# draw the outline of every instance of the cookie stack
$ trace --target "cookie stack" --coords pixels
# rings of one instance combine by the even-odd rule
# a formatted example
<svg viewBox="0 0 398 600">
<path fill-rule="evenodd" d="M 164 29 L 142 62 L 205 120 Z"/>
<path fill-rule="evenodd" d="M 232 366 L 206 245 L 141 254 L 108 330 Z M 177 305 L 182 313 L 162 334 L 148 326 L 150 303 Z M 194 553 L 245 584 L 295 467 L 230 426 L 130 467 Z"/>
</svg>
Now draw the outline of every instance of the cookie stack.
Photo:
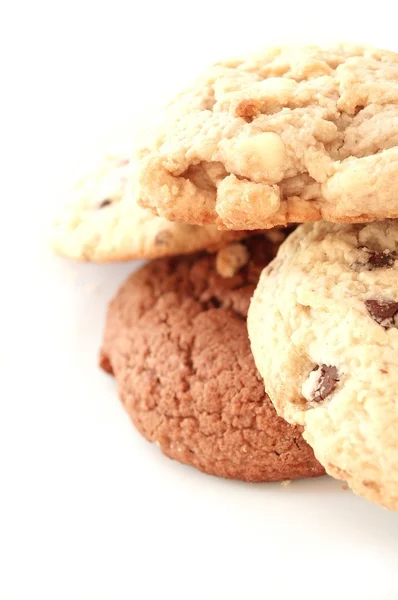
<svg viewBox="0 0 398 600">
<path fill-rule="evenodd" d="M 116 377 L 121 399 L 137 428 L 149 440 L 157 443 L 166 455 L 211 474 L 253 482 L 283 480 L 329 474 L 348 483 L 355 493 L 395 510 L 398 506 L 398 404 L 394 394 L 398 373 L 398 211 L 398 55 L 391 52 L 346 44 L 325 48 L 313 46 L 274 48 L 252 58 L 218 63 L 166 107 L 155 128 L 148 130 L 133 153 L 131 143 L 105 154 L 73 190 L 69 204 L 55 225 L 54 244 L 58 252 L 72 259 L 106 261 L 140 258 L 154 259 L 130 277 L 110 304 L 100 359 L 102 368 Z"/>
</svg>

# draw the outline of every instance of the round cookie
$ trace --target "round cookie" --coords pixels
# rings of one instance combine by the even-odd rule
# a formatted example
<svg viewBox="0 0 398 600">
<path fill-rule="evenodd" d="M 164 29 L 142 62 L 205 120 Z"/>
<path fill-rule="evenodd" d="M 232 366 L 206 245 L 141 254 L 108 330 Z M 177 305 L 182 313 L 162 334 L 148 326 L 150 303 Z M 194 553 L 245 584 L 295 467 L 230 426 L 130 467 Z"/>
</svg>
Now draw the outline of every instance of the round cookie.
<svg viewBox="0 0 398 600">
<path fill-rule="evenodd" d="M 222 272 L 233 276 L 223 277 L 216 271 L 216 256 L 203 253 L 153 261 L 131 276 L 116 295 L 109 308 L 100 361 L 102 368 L 115 376 L 122 402 L 137 428 L 149 441 L 157 443 L 166 456 L 214 475 L 252 482 L 285 480 L 322 475 L 324 471 L 314 457 L 312 449 L 302 439 L 300 428 L 289 425 L 279 417 L 265 393 L 251 354 L 246 325 L 246 316 L 250 298 L 262 268 L 274 256 L 277 245 L 263 236 L 246 240 L 247 260 L 245 265 L 235 259 L 243 254 L 233 247 L 230 261 L 224 252 L 220 263 Z"/>
<path fill-rule="evenodd" d="M 56 252 L 65 257 L 79 261 L 96 261 L 100 262 L 152 258 L 182 253 L 189 253 L 204 249 L 215 251 L 229 241 L 242 238 L 246 233 L 219 231 L 214 224 L 203 227 L 181 223 L 174 223 L 155 215 L 151 211 L 138 206 L 136 194 L 129 185 L 131 145 L 127 141 L 125 145 L 121 142 L 99 156 L 94 164 L 69 191 L 63 207 L 53 227 L 52 236 L 52 244 Z"/>
<path fill-rule="evenodd" d="M 329 47 L 299 46 L 273 48 L 251 58 L 217 63 L 165 109 L 164 119 L 141 142 L 137 177 L 141 188 L 140 203 L 169 219 L 198 224 L 216 223 L 221 228 L 254 230 L 295 222 L 326 220 L 334 222 L 363 222 L 398 216 L 398 54 L 363 46 L 341 44 Z"/>
<path fill-rule="evenodd" d="M 252 349 L 257 366 L 264 379 L 266 390 L 279 413 L 290 422 L 304 427 L 303 435 L 328 473 L 336 478 L 346 480 L 354 492 L 391 509 L 398 509 L 398 404 L 397 400 L 398 366 L 398 221 L 389 220 L 365 225 L 342 225 L 323 223 L 301 225 L 282 245 L 276 258 L 264 270 L 249 309 L 248 326 Z M 276 372 L 281 375 L 277 380 L 271 376 Z"/>
</svg>

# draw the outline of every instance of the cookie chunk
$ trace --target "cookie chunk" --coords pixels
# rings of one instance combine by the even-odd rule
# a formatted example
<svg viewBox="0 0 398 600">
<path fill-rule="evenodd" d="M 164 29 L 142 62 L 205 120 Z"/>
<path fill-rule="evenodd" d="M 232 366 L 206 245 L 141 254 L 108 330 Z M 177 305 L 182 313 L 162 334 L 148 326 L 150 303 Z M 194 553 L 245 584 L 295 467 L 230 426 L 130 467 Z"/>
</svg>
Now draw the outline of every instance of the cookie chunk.
<svg viewBox="0 0 398 600">
<path fill-rule="evenodd" d="M 249 302 L 262 268 L 274 256 L 277 246 L 264 236 L 249 239 L 243 243 L 251 257 L 240 270 L 228 278 L 217 273 L 215 255 L 199 254 L 153 261 L 131 276 L 116 295 L 109 308 L 100 361 L 102 368 L 115 376 L 122 402 L 137 428 L 149 441 L 157 443 L 166 456 L 214 475 L 252 482 L 285 480 L 322 475 L 324 471 L 314 457 L 311 449 L 302 439 L 300 427 L 290 425 L 277 415 L 264 389 L 251 354 L 246 325 L 246 318 Z"/>
<path fill-rule="evenodd" d="M 100 262 L 152 258 L 193 252 L 204 249 L 214 251 L 231 241 L 245 236 L 245 232 L 233 232 L 219 231 L 215 224 L 202 227 L 181 223 L 174 223 L 153 214 L 150 210 L 144 209 L 138 205 L 136 192 L 128 184 L 131 167 L 130 163 L 131 145 L 128 141 L 115 143 L 111 149 L 106 149 L 67 194 L 63 207 L 54 225 L 52 233 L 52 244 L 56 252 L 68 258 L 80 261 L 96 261 Z"/>
<path fill-rule="evenodd" d="M 216 64 L 189 89 L 179 95 L 165 110 L 164 116 L 140 145 L 138 179 L 141 187 L 140 202 L 166 218 L 198 224 L 218 224 L 220 228 L 238 229 L 263 229 L 287 223 L 326 220 L 334 222 L 363 222 L 398 216 L 398 54 L 368 47 L 341 44 L 330 47 L 303 46 L 274 48 L 248 59 L 226 61 Z"/>
<path fill-rule="evenodd" d="M 316 456 L 331 476 L 345 480 L 356 493 L 392 509 L 398 509 L 398 407 L 396 396 L 398 379 L 398 221 L 389 220 L 365 225 L 342 225 L 323 223 L 301 225 L 282 245 L 276 258 L 264 270 L 250 306 L 248 324 L 252 348 L 257 366 L 264 379 L 265 387 L 279 414 L 290 422 L 304 427 L 304 437 L 313 448 Z M 278 380 L 271 378 L 275 372 L 279 375 Z"/>
</svg>

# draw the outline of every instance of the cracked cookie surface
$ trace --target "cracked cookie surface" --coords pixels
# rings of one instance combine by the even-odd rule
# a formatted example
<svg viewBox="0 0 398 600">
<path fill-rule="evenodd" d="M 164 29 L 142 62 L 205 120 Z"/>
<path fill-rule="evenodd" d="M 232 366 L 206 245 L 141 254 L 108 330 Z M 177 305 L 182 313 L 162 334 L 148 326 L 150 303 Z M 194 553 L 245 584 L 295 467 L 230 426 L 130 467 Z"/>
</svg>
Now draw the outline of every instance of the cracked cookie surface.
<svg viewBox="0 0 398 600">
<path fill-rule="evenodd" d="M 56 252 L 65 257 L 79 261 L 121 261 L 133 259 L 146 259 L 193 252 L 204 249 L 214 251 L 230 241 L 243 237 L 246 233 L 219 231 L 215 225 L 200 226 L 171 222 L 154 214 L 138 205 L 135 191 L 130 188 L 128 184 L 130 170 L 131 144 L 128 139 L 116 141 L 97 156 L 85 173 L 66 194 L 64 205 L 52 228 L 52 244 Z"/>
<path fill-rule="evenodd" d="M 148 133 L 138 153 L 139 164 L 136 176 L 140 186 L 140 203 L 166 218 L 198 224 L 216 223 L 220 228 L 255 230 L 291 223 L 324 220 L 335 222 L 363 222 L 398 216 L 398 54 L 357 45 L 341 44 L 329 47 L 305 46 L 273 48 L 249 59 L 233 60 L 217 63 L 189 89 L 183 92 L 167 106 L 156 127 Z"/>
<path fill-rule="evenodd" d="M 345 480 L 356 493 L 392 509 L 398 509 L 398 404 L 396 395 L 398 376 L 398 224 L 394 219 L 363 225 L 342 225 L 322 223 L 300 225 L 280 247 L 277 257 L 265 268 L 253 297 L 248 316 L 248 326 L 252 349 L 257 366 L 264 379 L 265 388 L 279 413 L 290 422 L 304 426 L 303 436 L 313 448 L 316 456 L 331 476 Z M 278 380 L 271 378 L 274 372 L 281 374 Z"/>
<path fill-rule="evenodd" d="M 250 255 L 249 260 L 230 277 L 217 273 L 216 256 L 203 253 L 153 261 L 131 276 L 117 293 L 109 308 L 100 360 L 101 367 L 115 376 L 122 402 L 138 430 L 151 442 L 156 442 L 167 456 L 214 475 L 253 482 L 292 479 L 322 475 L 324 471 L 301 436 L 301 428 L 290 425 L 277 415 L 264 389 L 251 354 L 246 325 L 246 318 L 249 302 L 261 270 L 274 256 L 278 245 L 263 236 L 242 241 Z"/>
</svg>

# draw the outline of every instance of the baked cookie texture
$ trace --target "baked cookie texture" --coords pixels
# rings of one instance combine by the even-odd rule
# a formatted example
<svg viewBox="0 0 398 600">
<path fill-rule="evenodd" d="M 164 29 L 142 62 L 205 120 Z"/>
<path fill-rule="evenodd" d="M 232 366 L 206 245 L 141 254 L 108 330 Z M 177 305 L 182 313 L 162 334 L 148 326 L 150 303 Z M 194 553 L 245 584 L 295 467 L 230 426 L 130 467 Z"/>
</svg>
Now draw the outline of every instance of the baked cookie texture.
<svg viewBox="0 0 398 600">
<path fill-rule="evenodd" d="M 116 295 L 109 308 L 100 360 L 102 368 L 115 376 L 122 402 L 137 428 L 149 441 L 157 443 L 165 455 L 210 474 L 252 482 L 273 481 L 322 475 L 324 470 L 314 457 L 312 449 L 303 441 L 300 427 L 290 425 L 277 415 L 266 394 L 252 357 L 247 333 L 246 318 L 250 298 L 263 266 L 275 255 L 277 244 L 263 236 L 244 240 L 244 252 L 237 251 L 235 243 L 229 260 L 225 251 L 221 263 L 222 276 L 216 270 L 216 256 L 203 253 L 153 261 L 131 276 Z M 245 265 L 242 257 L 246 250 Z"/>
<path fill-rule="evenodd" d="M 276 258 L 264 270 L 250 306 L 248 317 L 248 328 L 255 361 L 264 381 L 266 390 L 279 413 L 290 422 L 304 427 L 303 435 L 328 473 L 336 478 L 346 480 L 354 492 L 391 509 L 398 509 L 398 396 L 398 222 L 389 220 L 366 225 L 342 225 L 323 223 L 301 225 L 282 245 Z"/>
<path fill-rule="evenodd" d="M 53 226 L 52 233 L 52 245 L 58 254 L 77 261 L 121 261 L 133 259 L 146 259 L 198 251 L 204 249 L 215 251 L 230 241 L 248 235 L 243 232 L 235 232 L 219 231 L 215 225 L 200 227 L 183 223 L 174 223 L 153 214 L 150 210 L 144 209 L 138 205 L 136 193 L 128 184 L 131 167 L 131 145 L 128 139 L 115 143 L 98 155 L 86 172 L 67 193 L 63 207 Z"/>
<path fill-rule="evenodd" d="M 220 229 L 264 229 L 278 225 L 325 220 L 333 222 L 364 222 L 398 216 L 398 54 L 358 45 L 341 44 L 329 47 L 299 46 L 273 48 L 251 58 L 217 63 L 189 89 L 181 93 L 166 108 L 156 127 L 141 141 L 136 178 L 140 187 L 140 203 L 165 218 L 197 224 L 217 224 Z"/>
</svg>

